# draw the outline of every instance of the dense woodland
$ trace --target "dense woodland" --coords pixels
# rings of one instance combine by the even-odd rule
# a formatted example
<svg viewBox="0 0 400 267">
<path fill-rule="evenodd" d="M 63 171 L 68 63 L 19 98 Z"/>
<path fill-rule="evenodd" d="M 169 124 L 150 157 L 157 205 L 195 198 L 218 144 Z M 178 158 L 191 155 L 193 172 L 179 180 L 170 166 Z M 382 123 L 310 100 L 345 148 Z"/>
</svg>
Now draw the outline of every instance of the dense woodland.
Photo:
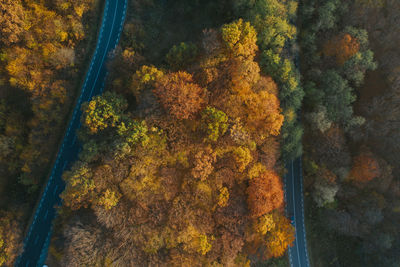
<svg viewBox="0 0 400 267">
<path fill-rule="evenodd" d="M 303 160 L 306 187 L 309 198 L 306 213 L 308 219 L 312 264 L 318 266 L 399 266 L 400 262 L 399 210 L 400 184 L 399 159 L 398 155 L 400 135 L 399 120 L 399 30 L 398 22 L 400 11 L 399 1 L 330 0 L 328 1 L 308 0 L 300 8 L 299 16 L 301 21 L 300 43 L 302 50 L 301 65 L 305 95 L 303 107 L 305 133 L 304 144 L 305 148 Z"/>
<path fill-rule="evenodd" d="M 297 13 L 297 3 L 292 1 L 260 0 L 255 1 L 131 1 L 121 43 L 114 53 L 115 59 L 108 64 L 112 70 L 105 93 L 82 106 L 82 127 L 78 135 L 83 148 L 71 170 L 64 173 L 66 188 L 62 195 L 64 202 L 50 250 L 51 258 L 62 266 L 248 266 L 258 264 L 273 266 L 284 266 L 288 264 L 286 256 L 287 247 L 294 241 L 294 229 L 284 212 L 282 147 L 287 158 L 300 154 L 301 128 L 295 137 L 289 129 L 297 126 L 296 112 L 301 104 L 302 93 L 298 80 L 299 76 L 294 67 L 292 46 L 296 37 L 296 28 L 291 22 Z"/>
<path fill-rule="evenodd" d="M 88 46 L 91 38 L 96 39 L 96 30 L 97 20 L 93 13 L 96 9 L 94 0 L 65 1 L 61 0 L 52 1 L 36 0 L 0 0 L 0 196 L 0 265 L 12 266 L 21 245 L 24 232 L 43 183 L 45 180 L 58 146 L 68 115 L 86 68 Z"/>
<path fill-rule="evenodd" d="M 398 0 L 166 0 L 130 0 L 121 40 L 108 63 L 109 73 L 105 92 L 82 105 L 81 128 L 77 135 L 82 148 L 76 163 L 62 175 L 67 186 L 61 196 L 64 204 L 59 210 L 48 258 L 49 266 L 288 266 L 287 248 L 295 241 L 294 228 L 285 214 L 283 177 L 286 172 L 283 163 L 303 154 L 304 183 L 306 202 L 306 224 L 311 266 L 400 266 L 400 234 L 400 145 L 400 77 L 399 21 L 400 5 Z M 57 151 L 57 147 L 83 79 L 96 39 L 103 1 L 89 0 L 0 0 L 0 266 L 12 266 L 21 248 L 24 231 Z"/>
</svg>

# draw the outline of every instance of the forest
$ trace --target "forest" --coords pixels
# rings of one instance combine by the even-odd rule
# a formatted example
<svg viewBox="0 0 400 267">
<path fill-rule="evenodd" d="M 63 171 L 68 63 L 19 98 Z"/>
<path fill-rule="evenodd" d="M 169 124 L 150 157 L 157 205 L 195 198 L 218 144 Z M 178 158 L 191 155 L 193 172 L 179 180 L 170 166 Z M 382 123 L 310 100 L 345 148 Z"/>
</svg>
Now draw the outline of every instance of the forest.
<svg viewBox="0 0 400 267">
<path fill-rule="evenodd" d="M 12 266 L 21 249 L 22 239 L 43 184 L 46 179 L 65 127 L 65 123 L 84 75 L 91 47 L 96 38 L 97 24 L 97 13 L 101 7 L 93 0 L 66 1 L 62 0 L 49 1 L 35 0 L 0 0 L 0 7 L 0 266 Z"/>
<path fill-rule="evenodd" d="M 333 0 L 325 1 L 307 0 L 299 7 L 300 26 L 299 42 L 301 47 L 301 59 L 302 81 L 305 93 L 303 105 L 303 119 L 305 131 L 303 161 L 307 202 L 306 214 L 312 266 L 399 266 L 400 262 L 399 210 L 400 184 L 399 159 L 398 155 L 400 131 L 398 122 L 399 110 L 399 67 L 400 51 L 397 45 L 399 41 L 399 26 L 395 21 L 399 19 L 400 5 L 398 1 L 378 1 L 356 0 L 351 1 Z"/>
<path fill-rule="evenodd" d="M 81 149 L 76 161 L 61 175 L 66 187 L 61 196 L 63 205 L 59 207 L 46 263 L 50 266 L 228 266 L 243 267 L 258 266 L 281 267 L 290 265 L 288 249 L 296 239 L 293 216 L 285 213 L 285 164 L 301 156 L 302 161 L 307 239 L 310 266 L 379 266 L 396 267 L 400 265 L 400 120 L 400 23 L 400 1 L 394 0 L 129 0 L 121 40 L 109 57 L 107 64 L 109 72 L 103 93 L 82 104 L 81 127 L 77 132 Z M 95 47 L 105 0 L 0 0 L 0 266 L 13 266 L 22 248 L 23 238 L 52 165 Z"/>
<path fill-rule="evenodd" d="M 262 0 L 258 1 L 131 1 L 121 41 L 114 53 L 114 59 L 109 63 L 110 74 L 105 93 L 82 105 L 82 126 L 78 134 L 82 147 L 78 160 L 63 176 L 67 187 L 61 196 L 63 201 L 49 253 L 51 260 L 62 266 L 285 266 L 289 263 L 285 252 L 294 240 L 294 228 L 285 214 L 284 191 L 283 186 L 284 160 L 300 154 L 302 130 L 297 122 L 296 112 L 301 105 L 302 91 L 292 49 L 296 35 L 295 19 L 297 10 L 297 1 Z M 300 129 L 294 136 L 292 128 Z"/>
</svg>

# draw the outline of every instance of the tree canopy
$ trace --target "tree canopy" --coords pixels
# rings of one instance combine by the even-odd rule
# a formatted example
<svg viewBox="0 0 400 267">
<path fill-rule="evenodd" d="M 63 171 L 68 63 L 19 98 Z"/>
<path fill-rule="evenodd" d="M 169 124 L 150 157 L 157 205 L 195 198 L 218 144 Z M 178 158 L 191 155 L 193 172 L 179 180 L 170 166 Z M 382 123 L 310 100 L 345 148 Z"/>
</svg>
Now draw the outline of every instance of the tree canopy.
<svg viewBox="0 0 400 267">
<path fill-rule="evenodd" d="M 271 77 L 261 74 L 255 56 L 257 49 L 256 31 L 248 22 L 239 20 L 222 26 L 219 30 L 205 31 L 201 46 L 214 49 L 199 49 L 198 60 L 178 63 L 179 56 L 186 57 L 185 45 L 174 47 L 167 55 L 170 66 L 161 70 L 148 65 L 143 65 L 132 71 L 132 90 L 118 90 L 126 95 L 121 95 L 108 91 L 83 105 L 82 114 L 83 127 L 79 134 L 83 147 L 79 159 L 70 170 L 62 175 L 67 185 L 62 195 L 65 213 L 76 214 L 79 221 L 65 219 L 63 224 L 68 230 L 63 235 L 67 242 L 63 248 L 63 261 L 90 265 L 117 260 L 121 265 L 138 266 L 156 265 L 167 266 L 198 266 L 202 265 L 219 266 L 249 266 L 250 262 L 260 262 L 261 258 L 253 260 L 257 252 L 247 251 L 247 247 L 254 246 L 263 251 L 266 258 L 281 257 L 294 239 L 293 228 L 283 214 L 283 186 L 279 172 L 279 134 L 284 120 L 278 98 L 279 87 Z M 272 216 L 274 224 L 261 234 L 251 226 L 263 216 Z M 152 96 L 159 102 L 148 113 L 141 112 L 145 102 L 152 103 Z M 95 250 L 96 258 L 87 254 L 98 241 L 101 236 L 105 245 Z M 88 214 L 93 220 L 85 222 L 81 212 Z M 133 95 L 138 105 L 132 105 L 128 98 Z M 74 247 L 76 242 L 82 242 L 79 252 Z M 263 239 L 258 243 L 256 235 Z"/>
</svg>

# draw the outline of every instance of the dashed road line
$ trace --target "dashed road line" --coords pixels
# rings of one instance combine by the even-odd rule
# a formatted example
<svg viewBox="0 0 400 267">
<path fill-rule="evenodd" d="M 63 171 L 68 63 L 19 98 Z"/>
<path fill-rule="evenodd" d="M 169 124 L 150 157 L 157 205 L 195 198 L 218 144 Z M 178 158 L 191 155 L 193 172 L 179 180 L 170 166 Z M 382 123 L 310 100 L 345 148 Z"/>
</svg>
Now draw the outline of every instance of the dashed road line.
<svg viewBox="0 0 400 267">
<path fill-rule="evenodd" d="M 294 219 L 295 229 L 296 227 L 297 226 L 296 221 L 296 213 L 295 200 L 295 196 L 294 179 L 294 174 L 293 160 L 291 163 L 291 168 L 292 170 L 291 175 L 292 173 L 292 178 L 293 200 L 293 207 L 294 215 L 293 213 Z M 297 255 L 300 263 L 300 256 L 298 242 L 297 229 L 296 229 L 295 230 L 295 239 L 296 239 Z"/>
<path fill-rule="evenodd" d="M 308 252 L 306 234 L 305 222 L 304 207 L 304 201 L 303 180 L 302 161 L 300 157 L 299 162 L 300 171 L 301 179 L 301 194 L 302 206 L 302 210 L 303 218 L 302 216 L 303 222 L 303 233 L 305 245 L 305 253 L 307 265 L 308 266 L 310 265 L 308 256 Z"/>
<path fill-rule="evenodd" d="M 104 60 L 107 54 L 108 49 L 109 45 L 112 35 L 112 30 L 114 27 L 116 17 L 118 6 L 118 0 L 117 0 L 115 1 L 116 5 L 114 13 L 113 21 L 111 26 L 110 35 L 108 39 L 105 51 L 107 52 L 103 54 L 102 61 L 101 60 L 100 66 L 93 84 L 90 94 L 89 99 L 91 99 L 93 92 L 95 86 L 100 72 L 103 66 Z"/>
<path fill-rule="evenodd" d="M 59 161 L 64 151 L 63 150 L 66 140 L 70 135 L 71 129 L 79 110 L 82 98 L 86 90 L 86 86 L 91 75 L 91 71 L 93 68 L 94 63 L 100 47 L 101 40 L 100 40 L 104 33 L 105 23 L 107 17 L 109 6 L 109 2 L 110 1 L 106 0 L 106 4 L 105 11 L 103 15 L 102 25 L 100 31 L 100 37 L 97 43 L 96 47 L 95 52 L 90 65 L 89 70 L 85 78 L 84 86 L 83 87 L 77 103 L 74 110 L 72 119 L 69 123 L 68 130 L 64 138 L 60 151 L 57 156 L 56 162 L 54 166 L 50 177 L 45 189 L 44 195 L 39 202 L 39 206 L 35 213 L 34 221 L 30 226 L 27 236 L 24 241 L 24 249 L 31 238 L 31 234 L 36 224 L 36 220 L 39 213 L 40 213 L 43 202 L 52 180 L 55 176 Z M 116 13 L 118 8 L 118 0 L 116 2 L 116 8 L 114 14 L 112 26 L 110 30 L 110 36 L 106 48 L 106 52 L 107 52 L 114 25 L 116 17 Z M 120 37 L 121 31 L 125 16 L 126 11 L 127 1 L 125 1 L 124 5 L 123 18 L 121 22 L 120 30 L 118 33 L 117 44 Z M 104 53 L 101 63 L 101 67 L 103 65 L 105 56 L 108 53 Z M 53 194 L 56 194 L 58 186 L 57 184 Z M 21 260 L 21 257 L 19 257 L 17 262 L 17 266 Z M 30 263 L 28 259 L 26 262 L 26 267 Z M 97 82 L 99 71 L 96 77 L 95 83 Z M 45 217 L 49 214 L 47 209 Z M 104 82 L 101 89 L 102 91 L 104 87 Z M 64 170 L 66 163 L 64 163 Z"/>
</svg>

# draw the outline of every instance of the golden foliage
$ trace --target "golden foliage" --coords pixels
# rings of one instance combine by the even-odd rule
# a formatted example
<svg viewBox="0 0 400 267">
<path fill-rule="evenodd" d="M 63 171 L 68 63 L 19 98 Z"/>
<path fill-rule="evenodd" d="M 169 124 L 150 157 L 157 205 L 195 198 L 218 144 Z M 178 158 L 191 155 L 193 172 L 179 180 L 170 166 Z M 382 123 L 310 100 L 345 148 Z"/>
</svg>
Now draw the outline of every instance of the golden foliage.
<svg viewBox="0 0 400 267">
<path fill-rule="evenodd" d="M 108 210 L 117 205 L 120 197 L 120 194 L 115 192 L 108 189 L 99 197 L 98 202 L 98 204 L 102 206 L 107 210 Z"/>
<path fill-rule="evenodd" d="M 222 36 L 223 42 L 228 50 L 228 54 L 229 54 L 233 57 L 254 57 L 255 53 L 258 49 L 256 44 L 257 38 L 255 29 L 251 26 L 249 22 L 245 22 L 241 19 L 240 19 L 232 23 L 223 25 L 221 29 Z"/>
<path fill-rule="evenodd" d="M 285 252 L 289 246 L 291 246 L 295 239 L 295 229 L 291 224 L 289 219 L 282 215 L 278 213 L 273 213 L 274 226 L 268 233 L 266 237 L 266 254 L 267 258 L 276 257 L 281 257 Z"/>
<path fill-rule="evenodd" d="M 228 188 L 224 187 L 223 186 L 220 190 L 219 188 L 218 202 L 218 206 L 223 207 L 227 206 L 229 199 L 229 192 Z"/>
<path fill-rule="evenodd" d="M 250 151 L 247 147 L 240 146 L 240 147 L 235 148 L 233 151 L 233 156 L 238 168 L 239 172 L 243 172 L 247 166 L 252 160 L 253 158 Z"/>
</svg>

